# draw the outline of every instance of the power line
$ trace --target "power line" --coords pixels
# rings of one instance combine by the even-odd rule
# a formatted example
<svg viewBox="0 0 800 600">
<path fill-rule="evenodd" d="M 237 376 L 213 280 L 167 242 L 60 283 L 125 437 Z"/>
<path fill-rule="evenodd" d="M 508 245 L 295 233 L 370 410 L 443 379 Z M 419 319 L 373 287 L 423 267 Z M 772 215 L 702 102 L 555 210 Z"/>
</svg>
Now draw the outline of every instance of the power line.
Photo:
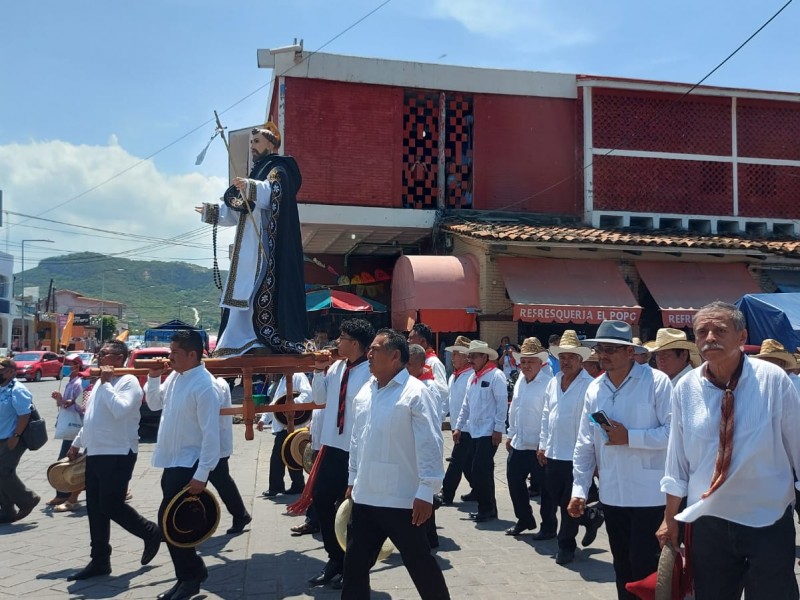
<svg viewBox="0 0 800 600">
<path fill-rule="evenodd" d="M 215 118 L 210 118 L 174 140 L 131 165 L 82 192 L 47 209 L 37 215 L 41 216 L 66 205 L 96 190 L 127 173 L 183 140 L 204 127 L 215 122 Z M 346 33 L 387 5 L 392 0 L 384 0 L 383 2 L 350 25 L 303 58 L 298 65 L 306 61 Z M 249 93 L 218 113 L 223 115 L 260 91 L 266 88 L 274 82 L 276 78 L 282 76 L 297 65 L 293 66 L 278 75 L 273 74 L 272 78 L 266 83 Z"/>
</svg>

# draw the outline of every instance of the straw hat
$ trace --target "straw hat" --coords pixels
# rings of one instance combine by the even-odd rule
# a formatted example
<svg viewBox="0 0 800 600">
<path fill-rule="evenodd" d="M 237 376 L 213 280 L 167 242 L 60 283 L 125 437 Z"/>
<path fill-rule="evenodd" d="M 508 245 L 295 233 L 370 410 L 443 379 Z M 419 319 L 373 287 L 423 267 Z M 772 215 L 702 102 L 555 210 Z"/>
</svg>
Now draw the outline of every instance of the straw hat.
<svg viewBox="0 0 800 600">
<path fill-rule="evenodd" d="M 793 354 L 787 351 L 783 345 L 778 341 L 773 339 L 766 339 L 762 342 L 759 354 L 755 355 L 754 358 L 769 358 L 782 361 L 784 369 L 792 369 L 797 368 L 797 362 Z"/>
<path fill-rule="evenodd" d="M 657 571 L 642 580 L 632 582 L 625 584 L 626 590 L 643 600 L 682 600 L 689 592 L 691 585 L 684 573 L 682 555 L 674 549 L 671 544 L 667 544 L 662 549 L 659 560 Z"/>
<path fill-rule="evenodd" d="M 580 355 L 582 362 L 589 359 L 591 352 L 589 348 L 582 346 L 575 330 L 566 330 L 562 335 L 559 344 L 550 347 L 550 352 L 554 357 L 558 358 L 561 353 L 570 353 Z"/>
<path fill-rule="evenodd" d="M 47 470 L 47 478 L 49 482 L 57 491 L 68 492 L 72 493 L 83 489 L 85 485 L 85 470 L 86 454 L 81 454 L 75 460 L 71 461 L 67 458 L 63 458 L 49 466 Z"/>
<path fill-rule="evenodd" d="M 599 363 L 599 356 L 597 352 L 593 349 L 592 349 L 589 354 L 588 358 L 584 359 L 584 362 L 592 362 Z"/>
<path fill-rule="evenodd" d="M 338 507 L 335 519 L 335 534 L 338 542 L 341 548 L 346 551 L 347 541 L 347 529 L 351 518 L 353 502 L 352 498 L 345 498 Z M 393 543 L 387 538 L 384 542 L 378 555 L 378 560 L 384 560 L 390 556 L 395 550 Z"/>
<path fill-rule="evenodd" d="M 586 339 L 581 342 L 586 347 L 592 348 L 599 343 L 604 343 L 637 347 L 641 345 L 634 342 L 633 338 L 631 325 L 623 321 L 609 320 L 605 320 L 599 326 L 597 332 L 596 337 L 591 339 Z"/>
<path fill-rule="evenodd" d="M 454 345 L 446 347 L 445 350 L 451 352 L 458 352 L 464 354 L 468 353 L 469 351 L 470 340 L 464 336 L 458 336 L 455 341 Z"/>
<path fill-rule="evenodd" d="M 517 362 L 524 357 L 535 357 L 540 359 L 544 363 L 548 361 L 549 355 L 548 351 L 544 348 L 538 338 L 534 337 L 529 337 L 524 340 L 521 346 L 520 352 L 513 352 L 513 356 Z"/>
<path fill-rule="evenodd" d="M 295 426 L 299 426 L 304 424 L 310 420 L 312 416 L 312 410 L 300 410 L 294 412 L 294 417 L 293 421 Z M 287 425 L 288 420 L 285 412 L 276 412 L 272 414 L 275 419 L 284 425 Z M 274 400 L 273 405 L 284 405 L 286 402 L 286 395 L 285 393 Z M 292 396 L 296 399 L 300 394 L 296 390 Z"/>
<path fill-rule="evenodd" d="M 313 467 L 314 461 L 314 450 L 311 443 L 304 446 L 302 458 L 303 470 L 308 474 L 310 474 Z"/>
<path fill-rule="evenodd" d="M 482 353 L 487 354 L 490 360 L 496 360 L 498 356 L 497 352 L 493 349 L 489 347 L 487 343 L 479 340 L 474 340 L 469 342 L 469 346 L 467 348 L 467 354 L 472 353 Z"/>
<path fill-rule="evenodd" d="M 220 508 L 216 497 L 206 488 L 197 497 L 188 493 L 189 486 L 186 486 L 171 499 L 162 516 L 161 525 L 162 532 L 167 542 L 180 548 L 191 548 L 198 545 L 210 537 L 217 528 L 220 518 Z"/>
<path fill-rule="evenodd" d="M 685 332 L 674 328 L 660 328 L 657 332 L 654 347 L 651 348 L 651 352 L 656 353 L 665 350 L 675 350 L 684 349 L 689 351 L 690 361 L 693 367 L 699 366 L 702 362 L 697 346 L 693 342 L 689 341 Z"/>
<path fill-rule="evenodd" d="M 632 342 L 637 346 L 635 349 L 635 354 L 641 355 L 650 353 L 650 349 L 642 342 L 641 338 L 637 337 L 633 337 Z"/>
<path fill-rule="evenodd" d="M 296 430 L 287 436 L 282 445 L 281 450 L 281 458 L 288 469 L 293 470 L 299 470 L 303 469 L 303 451 L 311 442 L 311 436 L 308 428 L 303 428 Z"/>
</svg>

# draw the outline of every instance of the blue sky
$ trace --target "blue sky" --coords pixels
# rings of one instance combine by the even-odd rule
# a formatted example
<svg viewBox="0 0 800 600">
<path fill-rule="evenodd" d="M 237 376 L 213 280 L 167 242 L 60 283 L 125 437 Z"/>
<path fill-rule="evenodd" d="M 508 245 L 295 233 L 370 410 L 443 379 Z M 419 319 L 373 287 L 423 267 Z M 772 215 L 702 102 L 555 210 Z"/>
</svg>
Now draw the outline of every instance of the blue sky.
<svg viewBox="0 0 800 600">
<path fill-rule="evenodd" d="M 214 130 L 203 122 L 268 83 L 273 72 L 256 68 L 256 49 L 286 45 L 303 37 L 306 50 L 316 50 L 380 4 L 383 0 L 261 0 L 141 0 L 134 2 L 87 0 L 7 0 L 0 10 L 4 25 L 0 45 L 0 189 L 4 190 L 4 210 L 103 229 L 107 235 L 12 215 L 0 232 L 0 248 L 18 256 L 21 239 L 48 237 L 54 244 L 26 244 L 26 269 L 45 256 L 79 251 L 120 252 L 131 258 L 180 259 L 210 265 L 210 232 L 201 230 L 192 208 L 203 201 L 214 201 L 224 189 L 227 170 L 223 147 L 215 140 L 203 166 L 195 167 L 195 158 Z M 326 47 L 324 52 L 473 66 L 580 73 L 686 82 L 698 81 L 781 7 L 786 0 L 676 0 L 666 3 L 625 0 L 491 0 L 393 0 Z M 800 4 L 793 4 L 706 83 L 714 85 L 800 92 L 800 46 L 797 42 Z M 266 87 L 222 115 L 223 123 L 234 130 L 262 121 L 267 104 Z M 113 181 L 58 208 L 54 208 L 186 135 L 183 139 Z M 184 246 L 154 244 L 143 236 L 165 239 L 191 232 Z"/>
</svg>

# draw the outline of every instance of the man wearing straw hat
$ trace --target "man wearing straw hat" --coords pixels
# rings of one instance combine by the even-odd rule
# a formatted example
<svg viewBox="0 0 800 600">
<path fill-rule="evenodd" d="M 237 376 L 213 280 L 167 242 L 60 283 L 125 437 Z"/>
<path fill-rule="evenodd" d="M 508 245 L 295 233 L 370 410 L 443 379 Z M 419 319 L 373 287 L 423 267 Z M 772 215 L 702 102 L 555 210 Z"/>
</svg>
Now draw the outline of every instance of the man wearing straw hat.
<svg viewBox="0 0 800 600">
<path fill-rule="evenodd" d="M 794 469 L 800 467 L 800 437 L 796 434 L 800 416 L 800 396 L 780 366 L 745 356 L 741 348 L 747 339 L 746 321 L 738 307 L 717 301 L 701 308 L 693 318 L 694 337 L 705 364 L 684 377 L 674 389 L 669 449 L 661 488 L 668 496 L 664 522 L 658 533 L 660 542 L 678 547 L 678 522 L 691 523 L 691 559 L 696 600 L 724 600 L 740 598 L 743 590 L 747 600 L 795 600 L 800 596 L 794 571 L 795 533 L 792 517 L 795 483 Z M 680 512 L 681 502 L 685 496 L 688 507 Z"/>
<path fill-rule="evenodd" d="M 550 347 L 550 353 L 558 359 L 560 371 L 548 384 L 543 410 L 538 459 L 545 469 L 545 488 L 550 498 L 549 506 L 552 513 L 542 522 L 556 523 L 556 511 L 560 507 L 560 524 L 558 532 L 558 552 L 556 558 L 558 564 L 568 564 L 574 560 L 579 525 L 586 526 L 586 533 L 582 541 L 584 547 L 591 543 L 603 521 L 602 509 L 597 506 L 589 507 L 581 517 L 576 519 L 568 515 L 567 508 L 572 493 L 573 477 L 573 454 L 579 428 L 586 390 L 594 379 L 582 367 L 582 362 L 588 358 L 591 351 L 580 343 L 574 329 L 563 332 L 558 345 Z"/>
<path fill-rule="evenodd" d="M 497 368 L 496 361 L 499 354 L 484 341 L 472 340 L 467 348 L 469 362 L 474 372 L 470 377 L 465 398 L 453 434 L 453 440 L 457 445 L 460 441 L 462 428 L 468 427 L 472 438 L 472 448 L 466 460 L 471 463 L 473 494 L 478 504 L 478 511 L 468 515 L 478 523 L 488 521 L 497 518 L 494 478 L 494 457 L 505 431 L 505 422 L 508 410 L 508 395 L 505 374 Z"/>
<path fill-rule="evenodd" d="M 634 361 L 636 346 L 632 341 L 632 330 L 630 324 L 620 321 L 602 321 L 594 339 L 584 340 L 581 344 L 597 350 L 605 374 L 591 382 L 588 387 L 573 459 L 573 489 L 567 512 L 574 518 L 582 517 L 586 509 L 586 501 L 596 467 L 599 473 L 600 494 L 615 572 L 619 600 L 634 598 L 625 588 L 626 583 L 644 578 L 657 569 L 660 548 L 654 535 L 663 518 L 665 498 L 660 488 L 669 433 L 671 383 L 664 373 Z"/>
<path fill-rule="evenodd" d="M 316 363 L 312 384 L 312 401 L 318 405 L 325 405 L 322 421 L 321 441 L 322 447 L 316 461 L 318 465 L 312 492 L 313 504 L 317 513 L 328 561 L 320 573 L 307 581 L 310 585 L 317 586 L 340 583 L 344 560 L 344 553 L 337 540 L 335 530 L 336 506 L 343 499 L 348 483 L 348 471 L 350 444 L 354 416 L 353 403 L 357 393 L 371 377 L 366 352 L 375 337 L 374 329 L 368 321 L 355 318 L 341 322 L 337 348 L 340 359 L 334 362 L 329 354 Z"/>
<path fill-rule="evenodd" d="M 163 409 L 158 434 L 157 444 L 152 459 L 153 466 L 164 469 L 161 480 L 163 497 L 158 513 L 160 524 L 172 499 L 187 486 L 189 495 L 199 495 L 205 488 L 211 472 L 217 465 L 220 455 L 220 397 L 214 378 L 202 363 L 203 340 L 195 330 L 179 330 L 171 337 L 169 360 L 173 370 L 161 384 L 162 367 L 150 368 L 146 390 L 148 403 L 153 410 Z M 199 593 L 200 586 L 207 578 L 208 572 L 202 559 L 194 547 L 178 547 L 167 540 L 167 544 L 173 564 L 177 581 L 172 588 L 157 598 L 167 600 L 185 600 Z"/>
<path fill-rule="evenodd" d="M 345 557 L 341 596 L 343 600 L 359 600 L 370 597 L 369 572 L 384 541 L 389 538 L 398 550 L 422 600 L 448 600 L 450 596 L 439 564 L 431 553 L 424 525 L 433 515 L 433 496 L 441 485 L 443 474 L 443 444 L 439 411 L 428 388 L 404 369 L 408 359 L 407 342 L 401 334 L 391 329 L 378 330 L 369 348 L 369 367 L 373 376 L 356 396 L 353 405 L 354 418 L 349 457 L 348 495 L 353 498 L 352 519 Z"/>
<path fill-rule="evenodd" d="M 535 529 L 537 525 L 531 508 L 529 494 L 527 487 L 527 478 L 531 475 L 532 483 L 537 489 L 542 490 L 541 499 L 542 531 L 555 531 L 555 522 L 549 522 L 552 512 L 549 506 L 550 496 L 544 492 L 543 478 L 543 469 L 537 459 L 542 421 L 542 415 L 547 387 L 552 377 L 543 367 L 548 361 L 549 353 L 544 349 L 536 338 L 528 338 L 523 341 L 520 352 L 515 352 L 514 357 L 519 365 L 520 375 L 515 383 L 508 418 L 509 425 L 507 434 L 506 447 L 508 452 L 507 467 L 507 479 L 509 492 L 517 521 L 514 526 L 506 530 L 506 535 L 516 536 L 529 529 Z"/>
<path fill-rule="evenodd" d="M 657 331 L 656 339 L 651 351 L 655 356 L 656 367 L 669 377 L 673 386 L 694 368 L 700 365 L 701 361 L 696 345 L 692 342 L 688 341 L 686 333 L 680 330 L 671 328 L 662 328 Z"/>
<path fill-rule="evenodd" d="M 454 370 L 448 382 L 449 392 L 449 411 L 451 428 L 454 429 L 463 404 L 466 398 L 466 389 L 473 371 L 469 363 L 467 354 L 470 340 L 464 336 L 457 336 L 454 345 L 447 347 L 445 351 L 450 351 Z M 439 499 L 443 505 L 452 505 L 463 474 L 472 488 L 472 479 L 471 464 L 467 460 L 472 447 L 472 440 L 469 430 L 469 425 L 465 424 L 462 429 L 459 442 L 454 444 L 451 454 L 450 461 L 446 470 Z M 461 497 L 471 499 L 473 491 Z"/>
<path fill-rule="evenodd" d="M 129 532 L 144 541 L 144 549 L 140 563 L 147 565 L 155 556 L 161 543 L 161 533 L 157 524 L 145 519 L 125 501 L 129 483 L 137 460 L 139 423 L 142 392 L 138 379 L 132 375 L 114 375 L 114 369 L 124 367 L 128 352 L 126 343 L 116 340 L 106 341 L 97 355 L 100 366 L 100 378 L 94 386 L 88 401 L 82 426 L 66 455 L 72 461 L 83 447 L 87 453 L 85 477 L 86 499 L 91 545 L 91 559 L 86 567 L 68 577 L 69 581 L 86 579 L 111 573 L 110 524 L 112 520 Z"/>
</svg>

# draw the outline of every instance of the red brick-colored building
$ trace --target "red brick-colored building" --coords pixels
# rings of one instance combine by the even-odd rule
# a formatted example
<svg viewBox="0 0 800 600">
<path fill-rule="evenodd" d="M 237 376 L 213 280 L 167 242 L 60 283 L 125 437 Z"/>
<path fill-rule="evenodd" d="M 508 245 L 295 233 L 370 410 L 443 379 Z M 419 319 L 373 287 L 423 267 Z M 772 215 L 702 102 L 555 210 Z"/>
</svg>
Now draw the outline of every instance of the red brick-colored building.
<svg viewBox="0 0 800 600">
<path fill-rule="evenodd" d="M 693 89 L 683 84 L 564 74 L 470 68 L 310 53 L 258 51 L 259 67 L 274 69 L 267 113 L 283 131 L 283 151 L 296 157 L 304 175 L 299 201 L 305 253 L 346 277 L 390 269 L 398 257 L 405 254 L 403 281 L 412 273 L 421 304 L 403 292 L 402 309 L 394 314 L 396 326 L 407 326 L 416 311 L 453 311 L 450 328 L 446 312 L 436 312 L 439 331 L 470 327 L 492 344 L 502 335 L 545 334 L 572 326 L 591 334 L 598 321 L 616 314 L 640 326 L 646 338 L 664 324 L 685 328 L 698 305 L 715 298 L 733 301 L 746 292 L 781 289 L 775 281 L 799 280 L 797 202 L 800 197 L 800 94 L 707 87 Z M 436 267 L 436 261 L 416 260 L 415 255 L 472 257 L 458 269 Z M 245 148 L 248 129 L 232 136 L 234 147 Z"/>
</svg>

